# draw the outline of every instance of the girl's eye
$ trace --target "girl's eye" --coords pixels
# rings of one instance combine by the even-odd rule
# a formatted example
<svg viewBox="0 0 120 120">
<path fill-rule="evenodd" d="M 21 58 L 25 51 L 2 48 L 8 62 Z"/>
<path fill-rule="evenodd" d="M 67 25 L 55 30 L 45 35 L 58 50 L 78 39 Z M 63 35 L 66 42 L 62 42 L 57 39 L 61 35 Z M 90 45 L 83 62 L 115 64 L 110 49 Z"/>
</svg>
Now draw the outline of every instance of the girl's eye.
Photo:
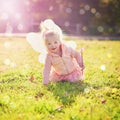
<svg viewBox="0 0 120 120">
<path fill-rule="evenodd" d="M 48 43 L 48 45 L 51 45 L 51 43 Z"/>
<path fill-rule="evenodd" d="M 55 41 L 54 43 L 57 44 L 59 42 Z"/>
</svg>

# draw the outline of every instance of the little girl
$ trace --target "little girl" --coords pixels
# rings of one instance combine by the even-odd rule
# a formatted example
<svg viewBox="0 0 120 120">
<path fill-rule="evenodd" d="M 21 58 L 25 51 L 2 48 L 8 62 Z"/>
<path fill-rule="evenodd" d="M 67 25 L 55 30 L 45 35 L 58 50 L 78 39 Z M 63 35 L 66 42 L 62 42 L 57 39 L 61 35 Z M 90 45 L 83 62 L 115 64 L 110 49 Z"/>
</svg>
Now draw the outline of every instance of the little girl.
<svg viewBox="0 0 120 120">
<path fill-rule="evenodd" d="M 41 28 L 41 35 L 39 35 L 40 38 L 37 43 L 34 39 L 34 33 L 32 34 L 28 34 L 27 39 L 34 49 L 40 52 L 42 51 L 42 54 L 46 54 L 43 73 L 43 84 L 46 85 L 51 81 L 52 81 L 56 82 L 61 81 L 78 82 L 82 80 L 83 80 L 83 74 L 84 66 L 83 62 L 82 57 L 77 51 L 68 45 L 65 44 L 62 39 L 62 31 L 52 20 L 48 19 L 46 20 L 40 24 Z M 42 44 L 42 48 L 40 47 Z"/>
</svg>

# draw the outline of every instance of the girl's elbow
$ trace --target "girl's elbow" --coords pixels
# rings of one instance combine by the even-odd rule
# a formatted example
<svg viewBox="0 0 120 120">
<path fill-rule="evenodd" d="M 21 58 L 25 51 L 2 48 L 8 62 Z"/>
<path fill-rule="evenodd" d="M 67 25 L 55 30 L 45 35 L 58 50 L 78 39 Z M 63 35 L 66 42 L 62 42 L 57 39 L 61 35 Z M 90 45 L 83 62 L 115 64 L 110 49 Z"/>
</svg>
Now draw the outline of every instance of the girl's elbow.
<svg viewBox="0 0 120 120">
<path fill-rule="evenodd" d="M 49 81 L 45 80 L 43 80 L 43 85 L 48 85 L 49 83 Z"/>
</svg>

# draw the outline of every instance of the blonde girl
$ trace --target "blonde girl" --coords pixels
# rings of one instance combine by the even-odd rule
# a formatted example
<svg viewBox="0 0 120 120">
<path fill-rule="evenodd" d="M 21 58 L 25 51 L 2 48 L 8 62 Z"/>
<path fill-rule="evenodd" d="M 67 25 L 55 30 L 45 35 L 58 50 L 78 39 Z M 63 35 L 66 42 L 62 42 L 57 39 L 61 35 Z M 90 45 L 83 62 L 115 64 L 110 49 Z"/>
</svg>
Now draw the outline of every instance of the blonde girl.
<svg viewBox="0 0 120 120">
<path fill-rule="evenodd" d="M 35 50 L 41 53 L 39 58 L 40 62 L 42 57 L 46 59 L 42 60 L 44 61 L 43 80 L 43 84 L 46 85 L 52 81 L 55 82 L 61 81 L 76 82 L 83 80 L 84 72 L 83 74 L 84 67 L 83 60 L 81 54 L 72 47 L 69 46 L 72 46 L 63 42 L 62 31 L 59 26 L 54 23 L 51 19 L 48 19 L 46 20 L 40 24 L 41 32 L 39 35 L 35 35 L 35 33 L 29 34 L 28 33 L 27 40 Z M 37 38 L 36 41 L 32 39 Z M 43 57 L 44 56 L 46 57 Z"/>
</svg>

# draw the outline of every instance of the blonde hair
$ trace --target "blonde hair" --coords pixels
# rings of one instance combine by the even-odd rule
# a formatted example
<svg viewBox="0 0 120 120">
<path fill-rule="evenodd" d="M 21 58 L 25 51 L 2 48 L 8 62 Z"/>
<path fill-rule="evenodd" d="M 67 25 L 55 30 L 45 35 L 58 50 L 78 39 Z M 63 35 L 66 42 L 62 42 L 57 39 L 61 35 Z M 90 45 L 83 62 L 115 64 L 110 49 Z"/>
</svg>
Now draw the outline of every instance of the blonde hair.
<svg viewBox="0 0 120 120">
<path fill-rule="evenodd" d="M 62 41 L 62 31 L 60 27 L 53 22 L 53 20 L 49 19 L 44 20 L 46 21 L 41 22 L 40 27 L 41 31 L 41 35 L 42 35 L 44 41 L 47 37 L 51 36 L 55 36 L 56 37 L 61 41 Z"/>
</svg>

